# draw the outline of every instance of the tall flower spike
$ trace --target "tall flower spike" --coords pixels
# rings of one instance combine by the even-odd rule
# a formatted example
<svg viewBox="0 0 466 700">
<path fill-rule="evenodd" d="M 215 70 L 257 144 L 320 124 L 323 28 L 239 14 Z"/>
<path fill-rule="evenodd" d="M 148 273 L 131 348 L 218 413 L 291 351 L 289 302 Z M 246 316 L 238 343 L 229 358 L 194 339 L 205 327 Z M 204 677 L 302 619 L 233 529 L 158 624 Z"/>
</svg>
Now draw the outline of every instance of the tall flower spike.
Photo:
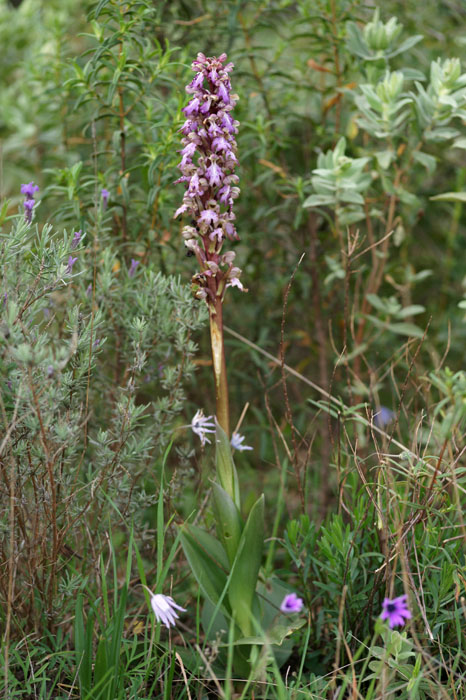
<svg viewBox="0 0 466 700">
<path fill-rule="evenodd" d="M 239 123 L 230 116 L 238 97 L 232 94 L 229 74 L 233 67 L 232 63 L 225 65 L 226 53 L 218 57 L 207 57 L 200 52 L 191 67 L 197 74 L 185 89 L 191 99 L 183 111 L 187 119 L 181 129 L 183 133 L 180 168 L 182 175 L 178 182 L 185 182 L 185 192 L 182 203 L 174 217 L 184 214 L 190 217 L 191 223 L 183 228 L 183 235 L 188 252 L 195 254 L 201 269 L 200 275 L 196 275 L 194 291 L 198 297 L 214 303 L 218 295 L 222 299 L 228 286 L 243 288 L 238 278 L 242 271 L 237 267 L 232 276 L 234 254 L 227 257 L 221 254 L 224 239 L 238 240 L 232 204 L 239 194 L 238 177 L 234 173 L 237 162 L 237 147 L 235 136 Z M 214 262 L 218 267 L 215 275 L 203 275 L 209 270 L 208 262 Z"/>
<path fill-rule="evenodd" d="M 199 53 L 191 68 L 197 74 L 185 89 L 191 99 L 183 110 L 186 120 L 180 130 L 183 134 L 180 169 L 182 175 L 177 181 L 185 184 L 184 200 L 175 213 L 175 218 L 184 213 L 191 221 L 182 230 L 188 255 L 196 257 L 200 270 L 193 276 L 192 283 L 193 294 L 198 298 L 206 300 L 209 309 L 212 353 L 216 395 L 216 417 L 225 432 L 229 434 L 228 390 L 223 335 L 223 300 L 228 285 L 244 290 L 239 278 L 241 270 L 233 265 L 235 254 L 232 250 L 222 254 L 224 239 L 239 239 L 235 226 L 234 201 L 239 196 L 238 177 L 234 171 L 238 162 L 235 136 L 239 124 L 230 116 L 238 98 L 231 91 L 230 73 L 234 67 L 232 63 L 225 64 L 227 57 L 224 53 L 217 57 L 206 57 L 203 53 Z"/>
</svg>

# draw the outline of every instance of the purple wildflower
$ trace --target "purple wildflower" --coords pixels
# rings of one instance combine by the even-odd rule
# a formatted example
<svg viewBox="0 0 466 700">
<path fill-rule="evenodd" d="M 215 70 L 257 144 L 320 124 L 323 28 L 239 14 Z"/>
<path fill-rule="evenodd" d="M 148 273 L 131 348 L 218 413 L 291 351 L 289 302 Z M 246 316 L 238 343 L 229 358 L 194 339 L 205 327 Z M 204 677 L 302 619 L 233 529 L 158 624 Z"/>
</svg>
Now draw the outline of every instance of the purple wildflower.
<svg viewBox="0 0 466 700">
<path fill-rule="evenodd" d="M 144 586 L 150 595 L 151 597 L 151 606 L 158 622 L 162 622 L 168 629 L 172 625 L 176 625 L 176 621 L 179 617 L 176 610 L 184 611 L 186 610 L 174 602 L 173 597 L 160 594 L 153 594 L 147 586 Z"/>
<path fill-rule="evenodd" d="M 75 250 L 77 246 L 78 246 L 81 239 L 82 234 L 82 230 L 78 230 L 80 231 L 75 232 L 73 236 L 73 238 L 71 242 L 71 250 Z"/>
<path fill-rule="evenodd" d="M 78 258 L 76 257 L 74 258 L 70 255 L 68 259 L 68 262 L 65 270 L 65 274 L 71 274 L 72 272 L 73 265 L 74 265 Z"/>
<path fill-rule="evenodd" d="M 302 609 L 304 604 L 302 599 L 298 597 L 294 592 L 290 594 L 286 595 L 281 604 L 280 609 L 283 613 L 299 613 Z"/>
<path fill-rule="evenodd" d="M 230 443 L 232 448 L 241 452 L 242 451 L 253 450 L 253 447 L 249 446 L 243 444 L 245 437 L 237 432 L 233 432 Z"/>
<path fill-rule="evenodd" d="M 231 91 L 230 73 L 233 68 L 232 62 L 225 65 L 228 56 L 208 57 L 200 52 L 191 65 L 196 75 L 186 88 L 191 100 L 183 110 L 187 119 L 182 127 L 181 176 L 177 181 L 186 184 L 183 202 L 175 214 L 175 218 L 182 214 L 188 215 L 193 222 L 183 227 L 183 236 L 188 251 L 195 254 L 202 270 L 193 279 L 193 288 L 197 296 L 213 303 L 218 298 L 222 299 L 227 286 L 243 287 L 237 280 L 238 274 L 231 275 L 234 252 L 227 259 L 220 253 L 225 239 L 238 240 L 233 209 L 234 200 L 239 196 L 238 179 L 234 172 L 237 163 L 235 134 L 239 123 L 230 116 L 238 98 Z M 214 274 L 210 263 L 216 263 Z"/>
<path fill-rule="evenodd" d="M 223 173 L 221 169 L 214 158 L 214 156 L 211 157 L 211 162 L 210 166 L 206 169 L 205 174 L 211 187 L 222 184 L 223 180 Z"/>
<path fill-rule="evenodd" d="M 34 195 L 39 189 L 39 188 L 36 184 L 35 186 L 33 181 L 29 182 L 31 183 L 23 184 L 21 186 L 21 193 L 25 195 L 26 199 L 30 200 L 34 199 Z"/>
<path fill-rule="evenodd" d="M 25 211 L 25 218 L 28 223 L 32 223 L 32 212 L 34 207 L 36 203 L 34 199 L 34 195 L 40 188 L 32 181 L 29 183 L 21 185 L 21 193 L 25 195 L 25 199 L 23 204 Z"/>
<path fill-rule="evenodd" d="M 109 200 L 110 193 L 107 189 L 103 188 L 101 191 L 101 193 L 103 208 L 106 209 L 108 204 L 108 198 Z"/>
<path fill-rule="evenodd" d="M 397 626 L 403 626 L 406 620 L 410 619 L 412 615 L 407 606 L 407 595 L 405 594 L 392 600 L 385 598 L 382 605 L 382 612 L 380 616 L 383 621 L 388 619 L 390 628 L 392 629 Z"/>
<path fill-rule="evenodd" d="M 385 406 L 381 406 L 380 410 L 375 413 L 373 417 L 373 421 L 376 427 L 383 429 L 389 425 L 393 421 L 395 417 L 395 413 L 391 410 Z"/>
<path fill-rule="evenodd" d="M 28 199 L 24 200 L 23 204 L 25 211 L 25 218 L 28 223 L 32 223 L 32 211 L 35 205 L 35 200 L 33 199 Z"/>
<path fill-rule="evenodd" d="M 194 416 L 191 422 L 191 428 L 194 433 L 200 438 L 202 446 L 210 442 L 206 435 L 208 433 L 216 433 L 215 425 L 212 421 L 213 415 L 205 417 L 202 410 L 198 410 Z"/>
<path fill-rule="evenodd" d="M 200 216 L 198 220 L 199 225 L 203 222 L 207 224 L 207 225 L 211 224 L 215 224 L 218 220 L 218 215 L 215 211 L 211 210 L 206 210 L 202 211 Z"/>
<path fill-rule="evenodd" d="M 131 257 L 131 262 L 130 266 L 128 270 L 128 275 L 130 278 L 134 277 L 136 270 L 137 267 L 140 263 L 141 262 L 136 260 L 132 258 Z"/>
<path fill-rule="evenodd" d="M 92 288 L 92 283 L 90 283 L 87 288 L 86 291 L 86 295 L 87 297 L 91 297 L 92 296 L 92 292 L 93 286 Z"/>
</svg>

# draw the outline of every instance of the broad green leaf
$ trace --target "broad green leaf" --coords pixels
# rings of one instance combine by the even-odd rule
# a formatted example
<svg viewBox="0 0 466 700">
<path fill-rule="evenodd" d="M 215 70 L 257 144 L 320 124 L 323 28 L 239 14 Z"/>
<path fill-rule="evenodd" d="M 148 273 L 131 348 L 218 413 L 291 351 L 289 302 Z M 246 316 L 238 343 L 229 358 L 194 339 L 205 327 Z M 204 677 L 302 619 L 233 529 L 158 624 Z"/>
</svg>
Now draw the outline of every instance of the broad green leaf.
<svg viewBox="0 0 466 700">
<path fill-rule="evenodd" d="M 360 212 L 354 211 L 348 211 L 343 213 L 339 217 L 339 223 L 342 225 L 350 225 L 359 221 L 365 219 L 365 213 L 361 211 Z"/>
<path fill-rule="evenodd" d="M 303 203 L 303 207 L 306 208 L 317 206 L 321 206 L 330 205 L 335 203 L 335 199 L 333 196 L 329 196 L 316 194 L 317 195 L 311 195 L 305 199 Z"/>
<path fill-rule="evenodd" d="M 108 677 L 109 671 L 113 670 L 113 666 L 109 666 L 109 662 L 107 644 L 107 640 L 102 636 L 98 642 L 95 660 L 93 684 L 96 685 L 100 683 L 103 679 Z"/>
<path fill-rule="evenodd" d="M 219 484 L 213 483 L 213 504 L 216 521 L 217 533 L 222 542 L 228 557 L 230 564 L 233 564 L 237 552 L 242 530 L 242 521 L 238 509 L 226 491 L 219 485 Z"/>
<path fill-rule="evenodd" d="M 443 201 L 462 202 L 466 202 L 466 192 L 448 192 L 444 193 L 430 197 L 430 200 L 437 201 Z"/>
<path fill-rule="evenodd" d="M 414 324 L 408 322 L 392 323 L 385 322 L 371 315 L 367 315 L 367 317 L 376 327 L 390 331 L 397 334 L 412 337 L 422 338 L 425 332 L 419 327 Z"/>
<path fill-rule="evenodd" d="M 235 645 L 257 645 L 272 644 L 281 646 L 286 639 L 294 632 L 303 627 L 307 621 L 306 619 L 298 619 L 291 622 L 285 622 L 281 621 L 277 623 L 265 632 L 263 636 L 251 636 L 241 638 L 232 643 Z"/>
<path fill-rule="evenodd" d="M 216 605 L 225 588 L 229 566 L 228 558 L 222 545 L 212 536 L 196 526 L 192 525 L 184 525 L 181 530 L 180 538 L 183 550 L 193 573 L 204 595 Z"/>
<path fill-rule="evenodd" d="M 225 432 L 217 421 L 216 426 L 216 465 L 217 477 L 222 487 L 234 502 L 238 509 L 240 508 L 240 498 L 238 478 L 231 452 L 231 447 L 230 442 Z"/>
<path fill-rule="evenodd" d="M 376 152 L 375 156 L 380 167 L 385 170 L 389 167 L 394 157 L 394 152 L 390 149 Z"/>
<path fill-rule="evenodd" d="M 410 37 L 409 37 L 402 42 L 395 50 L 388 53 L 386 57 L 393 57 L 412 48 L 416 44 L 423 39 L 423 35 L 415 35 Z"/>
<path fill-rule="evenodd" d="M 413 158 L 426 168 L 426 169 L 430 175 L 435 171 L 436 165 L 436 158 L 433 156 L 428 154 L 421 151 L 417 151 L 413 153 Z"/>
<path fill-rule="evenodd" d="M 344 189 L 339 192 L 339 200 L 343 202 L 364 205 L 364 199 L 362 195 L 355 191 L 350 189 Z"/>
<path fill-rule="evenodd" d="M 234 617 L 244 636 L 250 636 L 253 630 L 252 621 L 252 605 L 262 557 L 264 538 L 264 496 L 262 495 L 252 507 L 241 537 L 236 558 L 233 565 L 228 595 Z"/>
<path fill-rule="evenodd" d="M 421 305 L 409 305 L 397 313 L 396 316 L 401 319 L 419 314 L 425 312 L 425 307 Z"/>
<path fill-rule="evenodd" d="M 424 136 L 427 141 L 439 142 L 447 140 L 454 138 L 458 136 L 460 132 L 456 129 L 447 127 L 440 127 L 429 131 L 425 131 Z"/>
<path fill-rule="evenodd" d="M 75 615 L 74 634 L 74 638 L 76 654 L 76 663 L 78 670 L 79 679 L 81 691 L 83 695 L 91 688 L 92 674 L 93 642 L 93 635 L 95 616 L 94 609 L 91 607 L 88 614 L 87 623 L 84 622 L 83 605 L 83 596 L 80 592 L 77 597 Z"/>
<path fill-rule="evenodd" d="M 386 314 L 392 314 L 396 313 L 400 310 L 400 306 L 393 297 L 382 299 L 378 295 L 369 293 L 366 296 L 367 301 L 375 308 L 380 311 Z"/>
</svg>

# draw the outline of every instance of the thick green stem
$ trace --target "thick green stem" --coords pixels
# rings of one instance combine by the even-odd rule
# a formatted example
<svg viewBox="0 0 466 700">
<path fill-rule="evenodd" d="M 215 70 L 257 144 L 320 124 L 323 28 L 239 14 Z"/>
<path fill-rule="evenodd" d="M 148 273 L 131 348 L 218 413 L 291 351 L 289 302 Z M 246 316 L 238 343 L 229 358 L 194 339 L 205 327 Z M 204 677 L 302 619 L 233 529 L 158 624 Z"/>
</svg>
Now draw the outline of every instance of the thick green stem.
<svg viewBox="0 0 466 700">
<path fill-rule="evenodd" d="M 216 416 L 219 423 L 229 438 L 230 434 L 229 425 L 229 411 L 228 390 L 225 355 L 224 345 L 222 300 L 217 297 L 214 305 L 209 303 L 209 308 L 211 339 L 212 355 L 214 375 L 216 399 Z"/>
</svg>

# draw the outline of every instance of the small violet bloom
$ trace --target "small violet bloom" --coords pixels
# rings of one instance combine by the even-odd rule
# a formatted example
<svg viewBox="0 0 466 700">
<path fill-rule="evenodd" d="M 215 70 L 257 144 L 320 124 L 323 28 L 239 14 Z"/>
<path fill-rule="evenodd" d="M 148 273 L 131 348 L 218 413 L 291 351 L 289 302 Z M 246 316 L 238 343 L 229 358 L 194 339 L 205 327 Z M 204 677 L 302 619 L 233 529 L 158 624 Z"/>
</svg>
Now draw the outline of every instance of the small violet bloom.
<svg viewBox="0 0 466 700">
<path fill-rule="evenodd" d="M 21 193 L 25 195 L 25 199 L 23 203 L 25 211 L 25 218 L 28 223 L 32 223 L 32 212 L 34 207 L 36 203 L 34 199 L 34 195 L 39 189 L 38 185 L 34 185 L 34 181 L 29 183 L 21 185 Z"/>
<path fill-rule="evenodd" d="M 68 259 L 68 262 L 65 270 L 65 274 L 71 274 L 72 272 L 73 265 L 74 265 L 78 258 L 76 257 L 74 258 L 70 255 Z"/>
<path fill-rule="evenodd" d="M 101 191 L 102 203 L 103 203 L 103 207 L 105 210 L 108 204 L 108 200 L 110 195 L 110 193 L 107 189 L 103 188 Z"/>
<path fill-rule="evenodd" d="M 82 230 L 78 230 L 80 231 L 75 232 L 71 243 L 71 250 L 75 250 L 77 246 L 78 246 L 81 239 L 82 234 Z"/>
<path fill-rule="evenodd" d="M 23 184 L 21 186 L 21 193 L 25 195 L 26 199 L 31 200 L 29 199 L 34 199 L 34 195 L 39 189 L 39 188 L 36 184 L 35 186 L 33 181 L 29 182 L 31 183 Z"/>
<path fill-rule="evenodd" d="M 304 604 L 302 599 L 298 597 L 294 592 L 290 594 L 286 595 L 279 609 L 284 613 L 297 613 L 301 612 Z"/>
<path fill-rule="evenodd" d="M 153 594 L 147 586 L 144 586 L 150 595 L 151 597 L 151 606 L 158 622 L 162 622 L 169 630 L 170 625 L 176 625 L 176 621 L 179 617 L 175 610 L 185 611 L 185 609 L 175 603 L 172 597 L 161 594 Z"/>
<path fill-rule="evenodd" d="M 245 437 L 241 435 L 237 432 L 233 432 L 230 443 L 232 448 L 238 450 L 238 451 L 253 450 L 253 447 L 242 444 L 245 438 Z"/>
<path fill-rule="evenodd" d="M 210 440 L 206 436 L 207 433 L 215 433 L 216 429 L 215 425 L 212 421 L 213 415 L 205 417 L 202 410 L 198 410 L 194 416 L 191 422 L 191 428 L 194 433 L 200 438 L 202 446 L 206 445 L 206 442 L 210 444 Z"/>
<path fill-rule="evenodd" d="M 382 605 L 382 612 L 380 616 L 382 620 L 389 620 L 389 627 L 393 629 L 395 627 L 404 625 L 406 620 L 410 619 L 412 615 L 407 606 L 407 596 L 406 594 L 392 600 L 385 598 Z"/>
<path fill-rule="evenodd" d="M 128 275 L 130 278 L 134 277 L 136 270 L 137 267 L 140 263 L 140 261 L 138 261 L 132 258 L 130 266 L 128 270 Z"/>
<path fill-rule="evenodd" d="M 394 412 L 385 406 L 381 406 L 380 410 L 375 413 L 373 417 L 373 421 L 376 426 L 377 427 L 382 429 L 386 427 L 393 421 L 395 416 Z"/>
<path fill-rule="evenodd" d="M 32 211 L 36 203 L 35 200 L 31 199 L 26 199 L 23 203 L 23 204 L 25 211 L 25 218 L 28 223 L 32 223 Z"/>
</svg>

